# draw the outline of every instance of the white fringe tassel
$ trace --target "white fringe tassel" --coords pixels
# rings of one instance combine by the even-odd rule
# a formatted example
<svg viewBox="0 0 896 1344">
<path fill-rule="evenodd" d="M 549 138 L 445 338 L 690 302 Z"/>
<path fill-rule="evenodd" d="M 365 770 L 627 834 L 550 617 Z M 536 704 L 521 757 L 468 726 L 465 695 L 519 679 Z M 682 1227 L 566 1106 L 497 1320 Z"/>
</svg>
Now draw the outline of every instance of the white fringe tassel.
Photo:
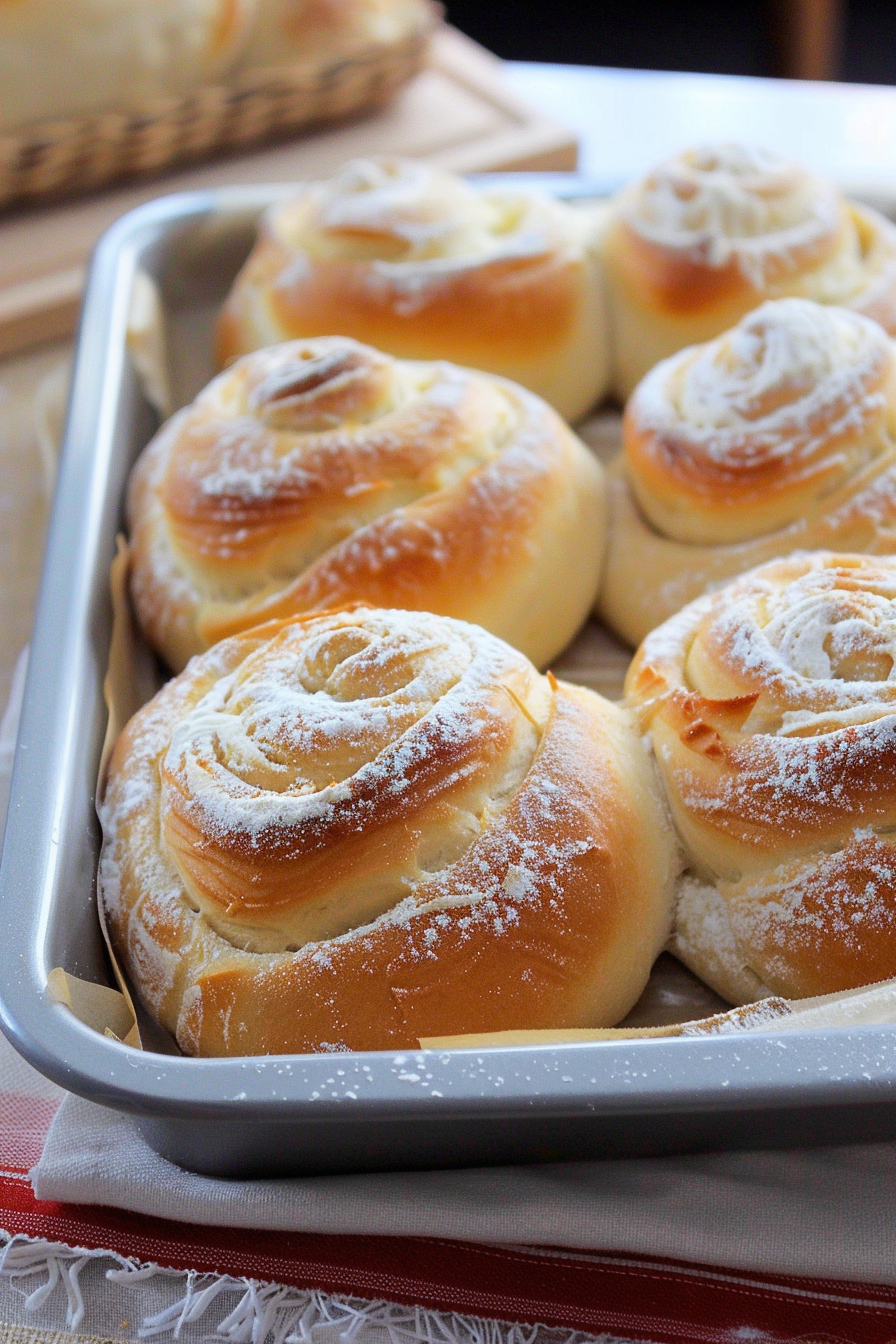
<svg viewBox="0 0 896 1344">
<path fill-rule="evenodd" d="M 75 1332 L 84 1320 L 85 1304 L 78 1277 L 90 1260 L 107 1259 L 115 1263 L 104 1275 L 110 1282 L 130 1287 L 159 1276 L 182 1281 L 183 1292 L 176 1301 L 157 1314 L 144 1318 L 137 1332 L 139 1339 L 180 1338 L 185 1327 L 208 1318 L 216 1306 L 221 1317 L 204 1338 L 235 1344 L 313 1344 L 316 1331 L 335 1331 L 341 1344 L 349 1344 L 368 1326 L 386 1332 L 391 1344 L 626 1344 L 617 1337 L 603 1334 L 598 1337 L 561 1329 L 517 1324 L 380 1301 L 369 1301 L 241 1278 L 189 1271 L 175 1271 L 125 1258 L 111 1251 L 75 1249 L 66 1245 L 0 1233 L 0 1277 L 18 1279 L 41 1275 L 44 1281 L 23 1297 L 26 1311 L 37 1312 L 60 1287 L 66 1295 L 66 1328 Z M 232 1295 L 239 1295 L 235 1305 L 228 1311 Z"/>
<path fill-rule="evenodd" d="M 15 1278 L 44 1274 L 46 1280 L 27 1296 L 24 1304 L 27 1311 L 36 1311 L 42 1307 L 61 1283 L 67 1297 L 66 1326 L 75 1330 L 84 1318 L 84 1302 L 78 1279 L 88 1260 L 102 1253 L 75 1250 L 61 1243 L 34 1241 L 23 1236 L 7 1238 L 0 1257 L 0 1275 Z"/>
</svg>

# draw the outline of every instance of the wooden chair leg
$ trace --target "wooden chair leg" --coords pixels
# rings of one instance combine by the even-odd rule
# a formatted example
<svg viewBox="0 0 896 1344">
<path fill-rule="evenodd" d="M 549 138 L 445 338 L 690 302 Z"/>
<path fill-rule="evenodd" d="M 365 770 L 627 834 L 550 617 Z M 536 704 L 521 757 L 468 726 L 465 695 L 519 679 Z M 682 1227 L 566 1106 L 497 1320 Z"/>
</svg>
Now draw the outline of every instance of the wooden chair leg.
<svg viewBox="0 0 896 1344">
<path fill-rule="evenodd" d="M 843 0 L 772 0 L 771 16 L 773 41 L 777 52 L 778 73 L 785 78 L 820 80 L 837 79 L 840 67 L 844 7 Z"/>
</svg>

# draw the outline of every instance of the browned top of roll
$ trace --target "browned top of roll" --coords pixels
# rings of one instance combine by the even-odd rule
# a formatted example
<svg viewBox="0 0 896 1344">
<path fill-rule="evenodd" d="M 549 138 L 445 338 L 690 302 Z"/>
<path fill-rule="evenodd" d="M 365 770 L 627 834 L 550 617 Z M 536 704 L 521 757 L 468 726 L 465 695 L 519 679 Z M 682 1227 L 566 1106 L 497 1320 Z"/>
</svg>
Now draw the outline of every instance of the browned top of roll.
<svg viewBox="0 0 896 1344">
<path fill-rule="evenodd" d="M 358 600 L 430 610 L 477 619 L 540 660 L 556 654 L 582 621 L 596 587 L 603 540 L 603 483 L 599 465 L 553 411 L 536 397 L 500 379 L 441 363 L 419 364 L 396 360 L 346 338 L 335 337 L 291 343 L 248 355 L 215 381 L 163 429 L 135 468 L 128 500 L 133 542 L 133 589 L 139 615 L 150 639 L 176 668 L 209 643 L 262 620 Z M 559 598 L 550 594 L 574 556 L 575 569 Z"/>
<path fill-rule="evenodd" d="M 330 178 L 300 186 L 295 199 L 275 206 L 261 218 L 256 245 L 235 281 L 220 318 L 217 344 L 220 363 L 286 339 L 343 333 L 407 359 L 443 358 L 512 378 L 543 396 L 569 420 L 582 416 L 607 388 L 609 337 L 593 216 L 540 192 L 496 184 L 474 184 L 427 164 L 388 157 L 349 162 Z"/>
<path fill-rule="evenodd" d="M 896 353 L 889 337 L 875 322 L 847 310 L 793 298 L 764 303 L 728 332 L 710 343 L 685 350 L 658 365 L 639 385 L 628 404 L 623 428 L 627 476 L 640 506 L 659 532 L 676 540 L 701 544 L 729 544 L 754 538 L 788 525 L 875 461 L 896 457 Z"/>
<path fill-rule="evenodd" d="M 896 233 L 884 218 L 844 200 L 835 185 L 805 168 L 763 149 L 736 142 L 698 146 L 672 157 L 619 195 L 606 245 L 611 262 L 641 303 L 661 314 L 686 318 L 711 308 L 747 309 L 764 297 L 791 294 L 863 309 L 890 329 L 896 314 Z"/>
<path fill-rule="evenodd" d="M 334 302 L 344 307 L 352 335 L 407 357 L 432 357 L 433 353 L 475 364 L 476 349 L 493 356 L 496 341 L 509 356 L 530 357 L 532 342 L 549 347 L 572 328 L 578 316 L 578 273 L 586 240 L 585 221 L 567 207 L 548 198 L 501 188 L 481 191 L 453 175 L 412 161 L 374 159 L 351 162 L 330 179 L 310 184 L 294 200 L 271 209 L 261 221 L 258 243 L 224 310 L 219 336 L 222 360 L 254 348 L 245 323 L 259 322 L 258 306 L 268 308 L 267 324 L 281 339 L 333 330 Z"/>
<path fill-rule="evenodd" d="M 113 935 L 147 1006 L 191 1053 L 227 1054 L 414 1045 L 420 1034 L 618 1020 L 638 995 L 668 931 L 675 846 L 654 789 L 649 762 L 626 715 L 600 698 L 541 677 L 523 656 L 476 627 L 423 613 L 358 609 L 269 624 L 226 641 L 196 660 L 133 719 L 115 748 L 101 814 L 105 840 L 99 880 Z"/>
<path fill-rule="evenodd" d="M 814 267 L 836 248 L 842 223 L 842 205 L 835 185 L 768 151 L 743 144 L 732 143 L 694 147 L 669 159 L 624 191 L 617 206 L 618 228 L 632 254 L 631 264 L 643 273 L 646 290 L 654 292 L 664 307 L 686 314 L 727 293 L 752 288 L 762 291 L 792 271 Z"/>
<path fill-rule="evenodd" d="M 890 838 L 896 822 L 896 558 L 817 553 L 769 563 L 691 605 L 644 640 L 630 671 L 627 690 L 650 734 L 674 816 L 687 847 L 695 878 L 723 895 L 745 964 L 772 990 L 800 995 L 845 988 L 896 973 L 896 860 Z M 718 918 L 710 901 L 706 902 L 707 917 Z"/>
</svg>

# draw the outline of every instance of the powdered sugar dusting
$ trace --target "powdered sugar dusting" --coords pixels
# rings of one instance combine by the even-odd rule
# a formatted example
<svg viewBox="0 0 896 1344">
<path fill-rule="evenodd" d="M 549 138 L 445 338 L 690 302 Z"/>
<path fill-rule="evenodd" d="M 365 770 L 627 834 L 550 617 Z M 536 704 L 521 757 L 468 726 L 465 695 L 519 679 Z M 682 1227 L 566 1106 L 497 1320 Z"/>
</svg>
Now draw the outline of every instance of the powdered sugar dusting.
<svg viewBox="0 0 896 1344">
<path fill-rule="evenodd" d="M 713 942 L 711 923 L 727 908 L 735 950 L 725 954 L 728 965 L 743 965 L 774 991 L 798 997 L 848 988 L 896 974 L 896 856 L 892 847 L 896 810 L 896 559 L 820 554 L 771 563 L 693 606 L 645 643 L 640 683 L 660 770 L 696 867 L 709 883 L 702 898 L 700 883 L 683 888 L 682 944 L 697 952 L 687 963 L 704 975 Z M 724 994 L 722 983 L 730 972 L 706 976 Z"/>
<path fill-rule="evenodd" d="M 424 747 L 411 732 L 422 720 L 443 745 L 462 744 L 471 757 L 490 728 L 491 709 L 477 717 L 469 702 L 484 680 L 499 679 L 508 662 L 504 646 L 487 636 L 473 644 L 465 626 L 416 613 L 359 612 L 354 617 L 323 617 L 285 630 L 213 687 L 174 729 L 164 768 L 172 787 L 182 790 L 203 833 L 233 835 L 239 830 L 256 843 L 271 833 L 326 820 L 366 786 L 371 796 L 408 791 Z"/>
<path fill-rule="evenodd" d="M 867 408 L 858 405 L 868 381 L 888 365 L 892 357 L 887 336 L 877 324 L 853 312 L 823 306 L 806 299 L 788 298 L 762 304 L 725 335 L 676 360 L 677 375 L 672 383 L 670 361 L 665 366 L 668 389 L 675 399 L 670 409 L 704 442 L 706 451 L 720 458 L 727 455 L 728 442 L 718 431 L 756 429 L 757 444 L 752 451 L 759 454 L 772 443 L 779 454 L 787 450 L 784 426 L 813 421 L 820 409 L 846 400 L 853 415 Z M 660 379 L 650 374 L 643 397 L 652 406 Z M 871 394 L 871 413 L 885 404 L 880 391 Z M 835 423 L 832 437 L 845 428 Z"/>
<path fill-rule="evenodd" d="M 876 835 L 871 827 L 856 827 L 843 849 L 783 865 L 762 877 L 734 885 L 727 894 L 735 936 L 753 959 L 762 958 L 766 981 L 773 986 L 789 986 L 798 975 L 801 994 L 826 993 L 892 977 L 896 972 L 896 950 L 893 933 L 896 916 L 896 855 L 887 839 Z"/>
<path fill-rule="evenodd" d="M 779 258 L 817 244 L 836 232 L 840 219 L 840 203 L 835 186 L 769 151 L 746 145 L 728 143 L 687 150 L 662 164 L 645 179 L 623 193 L 621 208 L 626 221 L 640 234 L 663 247 L 681 251 L 710 266 L 721 269 L 734 261 L 757 288 L 764 288 L 769 268 L 780 264 Z"/>
<path fill-rule="evenodd" d="M 626 419 L 627 470 L 636 492 L 654 524 L 670 537 L 691 542 L 744 540 L 787 525 L 876 460 L 893 460 L 896 453 L 892 439 L 894 362 L 893 346 L 883 329 L 862 315 L 791 297 L 764 304 L 715 341 L 685 350 L 656 366 L 639 385 L 630 402 Z"/>
<path fill-rule="evenodd" d="M 148 889 L 155 894 L 173 883 L 197 913 L 238 946 L 270 952 L 356 927 L 399 901 L 427 874 L 455 862 L 487 823 L 508 805 L 531 763 L 550 704 L 550 688 L 521 655 L 477 628 L 423 613 L 363 610 L 325 614 L 226 642 L 194 662 L 179 681 L 175 706 L 169 689 L 137 716 L 128 730 L 140 759 L 118 775 L 110 794 L 110 834 L 137 828 L 141 844 L 129 839 L 131 868 L 142 843 L 150 854 L 159 845 L 148 819 L 161 814 L 163 871 Z M 126 902 L 112 864 L 105 883 L 110 908 Z M 344 872 L 326 862 L 333 845 L 340 846 Z M 356 864 L 370 869 L 366 879 L 355 876 Z"/>
<path fill-rule="evenodd" d="M 729 675 L 761 694 L 752 722 L 778 734 L 815 736 L 849 724 L 869 722 L 878 727 L 880 718 L 896 711 L 896 560 L 889 557 L 859 560 L 821 554 L 768 566 L 745 576 L 712 600 L 712 612 L 700 637 L 713 658 L 723 658 Z"/>
<path fill-rule="evenodd" d="M 375 158 L 350 162 L 330 179 L 310 184 L 297 202 L 274 208 L 269 217 L 271 229 L 294 251 L 297 247 L 316 258 L 362 259 L 373 263 L 372 281 L 393 284 L 409 303 L 450 271 L 506 257 L 539 257 L 560 246 L 581 253 L 587 238 L 586 222 L 572 209 L 540 194 L 502 188 L 477 189 L 453 175 L 422 163 L 399 159 Z"/>
<path fill-rule="evenodd" d="M 821 553 L 769 563 L 689 607 L 646 641 L 630 687 L 650 724 L 658 765 L 696 870 L 682 881 L 673 949 L 721 993 L 736 1001 L 752 997 L 750 979 L 788 997 L 821 995 L 896 975 L 896 679 L 896 558 Z"/>
<path fill-rule="evenodd" d="M 346 338 L 322 338 L 288 343 L 250 355 L 203 390 L 169 444 L 165 473 L 159 482 L 165 506 L 186 559 L 248 557 L 268 540 L 272 525 L 290 530 L 294 550 L 297 530 L 310 533 L 301 558 L 306 562 L 331 541 L 319 521 L 332 514 L 335 536 L 361 521 L 448 485 L 495 454 L 513 425 L 514 411 L 496 388 L 451 365 L 401 363 Z"/>
<path fill-rule="evenodd" d="M 266 608 L 293 592 L 297 611 L 358 598 L 424 607 L 466 543 L 458 531 L 459 514 L 480 537 L 482 567 L 493 553 L 495 566 L 540 498 L 548 477 L 595 469 L 589 456 L 550 408 L 524 389 L 450 364 L 398 361 L 348 339 L 316 337 L 248 355 L 210 385 L 191 407 L 162 430 L 135 469 L 131 494 L 135 598 L 143 625 L 176 666 L 183 663 L 183 644 L 192 652 L 229 630 L 263 619 Z M 179 626 L 177 653 L 170 653 L 165 631 Z M 377 585 L 380 573 L 390 575 L 385 599 Z"/>
<path fill-rule="evenodd" d="M 609 993 L 607 1012 L 619 1015 L 639 992 L 668 930 L 669 898 L 677 858 L 646 757 L 638 751 L 630 720 L 622 711 L 540 677 L 517 652 L 473 626 L 420 613 L 361 610 L 312 616 L 226 641 L 193 663 L 136 716 L 119 746 L 103 808 L 104 848 L 99 882 L 113 933 L 151 1010 L 193 1051 L 206 1049 L 208 1031 L 231 1053 L 259 1050 L 267 1009 L 285 1023 L 279 985 L 306 985 L 316 1049 L 348 1049 L 365 1027 L 343 1011 L 341 985 L 359 978 L 370 987 L 371 1011 L 414 1040 L 417 1020 L 440 976 L 487 976 L 481 944 L 505 941 L 519 981 L 505 987 L 511 1006 L 521 995 L 541 1017 L 556 1011 L 551 993 L 577 995 L 578 977 L 592 975 L 596 1006 Z M 638 924 L 622 973 L 616 968 L 614 947 L 634 918 Z M 633 861 L 631 851 L 641 823 L 656 831 L 656 844 Z M 347 890 L 356 902 L 346 923 L 327 926 Z M 222 862 L 224 908 L 208 875 Z M 290 989 L 299 1034 L 306 1000 Z M 601 958 L 614 967 L 604 991 Z M 632 910 L 618 906 L 629 882 Z"/>
</svg>

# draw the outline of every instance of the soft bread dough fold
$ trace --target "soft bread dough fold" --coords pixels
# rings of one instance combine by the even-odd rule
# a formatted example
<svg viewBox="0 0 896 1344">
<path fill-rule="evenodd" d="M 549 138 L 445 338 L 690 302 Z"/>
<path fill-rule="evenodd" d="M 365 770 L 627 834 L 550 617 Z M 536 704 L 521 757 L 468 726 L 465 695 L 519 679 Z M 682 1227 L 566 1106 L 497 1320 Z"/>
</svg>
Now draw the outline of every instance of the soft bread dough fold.
<svg viewBox="0 0 896 1344">
<path fill-rule="evenodd" d="M 128 498 L 134 606 L 148 639 L 175 670 L 215 641 L 265 620 L 359 601 L 426 610 L 478 622 L 543 666 L 563 649 L 586 618 L 598 587 L 606 527 L 603 471 L 590 452 L 547 404 L 515 383 L 448 364 L 401 361 L 344 337 L 291 342 L 247 356 L 211 383 L 191 405 L 168 422 L 144 452 L 132 475 Z"/>
<path fill-rule="evenodd" d="M 884 554 L 896 551 L 896 345 L 878 324 L 856 313 L 799 298 L 765 303 L 716 340 L 687 349 L 662 362 L 643 379 L 627 405 L 623 425 L 623 451 L 608 471 L 609 525 L 607 552 L 596 612 L 632 645 L 706 589 L 768 560 L 800 550 L 817 549 Z"/>
<path fill-rule="evenodd" d="M 795 998 L 827 994 L 893 978 L 896 971 L 896 558 L 816 553 L 768 563 L 694 603 L 648 636 L 632 663 L 626 695 L 647 730 L 676 827 L 685 845 L 689 868 L 679 886 L 675 929 L 670 947 L 692 970 L 731 1002 L 745 1002 L 770 993 Z"/>
<path fill-rule="evenodd" d="M 292 338 L 342 333 L 407 359 L 445 359 L 507 377 L 540 395 L 568 420 L 577 420 L 606 393 L 609 377 L 609 331 L 595 219 L 591 211 L 574 208 L 539 192 L 494 184 L 479 187 L 424 163 L 385 158 L 351 161 L 330 179 L 306 184 L 295 200 L 271 208 L 262 219 L 255 248 L 235 282 L 219 320 L 218 347 L 220 362 Z"/>
<path fill-rule="evenodd" d="M 615 391 L 623 401 L 652 366 L 684 347 L 711 340 L 765 300 L 792 296 L 847 307 L 872 318 L 896 336 L 896 227 L 877 211 L 844 199 L 833 183 L 767 150 L 739 143 L 718 143 L 685 149 L 624 190 L 613 202 L 602 242 L 614 339 Z"/>
<path fill-rule="evenodd" d="M 420 1036 L 523 1028 L 613 1025 L 638 999 L 669 930 L 678 851 L 647 756 L 630 715 L 595 694 L 541 677 L 522 655 L 476 627 L 427 614 L 361 609 L 273 623 L 227 640 L 193 662 L 134 717 L 116 744 L 101 812 L 104 834 L 99 886 L 113 940 L 145 1005 L 188 1053 L 212 1055 L 413 1047 Z"/>
</svg>

